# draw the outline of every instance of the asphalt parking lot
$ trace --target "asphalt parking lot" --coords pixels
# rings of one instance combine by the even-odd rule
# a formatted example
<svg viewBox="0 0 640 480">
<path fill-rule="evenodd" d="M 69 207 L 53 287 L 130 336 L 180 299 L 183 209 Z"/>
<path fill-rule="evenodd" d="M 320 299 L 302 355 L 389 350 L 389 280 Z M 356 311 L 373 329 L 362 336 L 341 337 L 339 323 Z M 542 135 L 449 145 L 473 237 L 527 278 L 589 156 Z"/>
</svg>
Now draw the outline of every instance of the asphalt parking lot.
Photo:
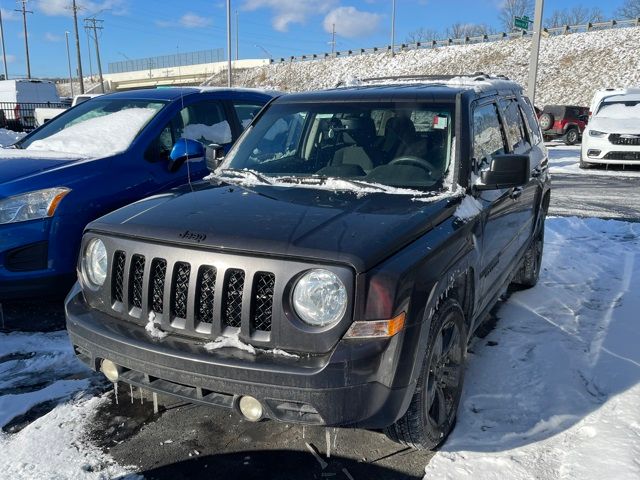
<svg viewBox="0 0 640 480">
<path fill-rule="evenodd" d="M 300 426 L 273 422 L 250 423 L 229 411 L 174 402 L 169 399 L 159 398 L 160 412 L 155 415 L 152 398 L 147 393 L 133 390 L 133 398 L 126 386 L 113 401 L 102 406 L 89 429 L 90 438 L 111 455 L 120 465 L 136 465 L 139 472 L 149 479 L 218 478 L 263 479 L 371 479 L 423 478 L 425 466 L 434 454 L 430 452 L 416 452 L 390 441 L 380 432 Z M 639 177 L 558 174 L 553 176 L 554 188 L 550 211 L 551 215 L 573 215 L 639 221 L 640 213 Z M 2 304 L 1 330 L 55 330 L 64 327 L 64 315 L 60 301 L 42 302 L 15 302 Z"/>
</svg>

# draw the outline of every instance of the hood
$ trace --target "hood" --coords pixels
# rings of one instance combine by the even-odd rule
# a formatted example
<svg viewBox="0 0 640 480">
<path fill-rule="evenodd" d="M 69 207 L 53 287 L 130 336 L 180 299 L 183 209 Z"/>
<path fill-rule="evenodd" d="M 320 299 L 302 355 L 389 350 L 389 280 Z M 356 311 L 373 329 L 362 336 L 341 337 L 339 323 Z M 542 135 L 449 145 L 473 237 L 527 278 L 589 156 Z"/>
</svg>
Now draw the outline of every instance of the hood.
<svg viewBox="0 0 640 480">
<path fill-rule="evenodd" d="M 588 125 L 587 129 L 602 131 L 606 133 L 629 134 L 640 135 L 640 119 L 636 118 L 625 118 L 627 119 L 600 117 L 596 116 L 591 119 Z"/>
<path fill-rule="evenodd" d="M 31 152 L 26 150 L 12 149 L 0 149 L 0 185 L 6 183 L 41 173 L 63 166 L 80 159 L 71 155 L 63 155 L 52 152 Z"/>
<path fill-rule="evenodd" d="M 458 202 L 451 202 L 451 197 L 428 202 L 417 200 L 410 195 L 395 195 L 376 193 L 360 196 L 348 191 L 341 192 L 295 187 L 258 186 L 247 189 L 236 186 L 206 184 L 192 192 L 178 191 L 144 200 L 107 215 L 89 225 L 89 230 L 199 247 L 314 260 L 351 265 L 357 272 L 366 271 L 431 229 L 435 224 L 452 215 Z"/>
</svg>

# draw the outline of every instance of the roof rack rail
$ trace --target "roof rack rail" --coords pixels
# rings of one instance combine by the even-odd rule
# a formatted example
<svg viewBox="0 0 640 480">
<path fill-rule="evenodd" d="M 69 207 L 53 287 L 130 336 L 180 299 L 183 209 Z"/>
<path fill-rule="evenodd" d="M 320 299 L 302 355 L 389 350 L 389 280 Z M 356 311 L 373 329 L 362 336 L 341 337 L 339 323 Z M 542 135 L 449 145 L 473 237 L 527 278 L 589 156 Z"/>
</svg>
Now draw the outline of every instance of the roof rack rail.
<svg viewBox="0 0 640 480">
<path fill-rule="evenodd" d="M 482 72 L 478 72 L 471 74 L 443 75 L 423 75 L 419 74 L 413 75 L 405 75 L 363 78 L 358 80 L 361 82 L 392 81 L 405 80 L 418 80 L 441 81 L 449 81 L 455 78 L 468 78 L 474 81 L 481 81 L 493 78 L 505 80 L 509 80 L 509 78 L 503 75 L 498 75 L 494 77 L 491 76 Z"/>
</svg>

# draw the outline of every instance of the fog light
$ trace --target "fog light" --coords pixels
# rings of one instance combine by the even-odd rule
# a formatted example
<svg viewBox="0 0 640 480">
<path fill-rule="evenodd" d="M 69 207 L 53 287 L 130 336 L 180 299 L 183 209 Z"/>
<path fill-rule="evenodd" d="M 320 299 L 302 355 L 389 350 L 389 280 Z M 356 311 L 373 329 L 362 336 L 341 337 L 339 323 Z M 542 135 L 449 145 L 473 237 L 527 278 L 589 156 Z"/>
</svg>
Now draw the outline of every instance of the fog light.
<svg viewBox="0 0 640 480">
<path fill-rule="evenodd" d="M 590 157 L 597 157 L 601 154 L 601 150 L 590 149 L 589 151 L 588 149 L 587 155 Z"/>
<path fill-rule="evenodd" d="M 247 420 L 254 422 L 261 420 L 263 416 L 263 408 L 260 402 L 256 399 L 250 396 L 244 396 L 240 398 L 239 407 L 241 412 Z"/>
<path fill-rule="evenodd" d="M 113 362 L 109 360 L 105 359 L 101 362 L 101 366 L 100 368 L 101 372 L 105 375 L 107 379 L 113 383 L 117 383 L 119 378 L 119 374 L 120 368 Z"/>
</svg>

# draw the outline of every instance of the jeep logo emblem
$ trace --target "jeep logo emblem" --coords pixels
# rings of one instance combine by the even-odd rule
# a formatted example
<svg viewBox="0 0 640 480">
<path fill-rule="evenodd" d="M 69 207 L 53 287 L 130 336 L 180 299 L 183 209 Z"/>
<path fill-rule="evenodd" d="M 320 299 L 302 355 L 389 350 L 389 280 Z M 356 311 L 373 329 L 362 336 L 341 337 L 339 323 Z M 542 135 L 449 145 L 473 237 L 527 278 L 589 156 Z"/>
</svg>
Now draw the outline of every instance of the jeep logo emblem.
<svg viewBox="0 0 640 480">
<path fill-rule="evenodd" d="M 196 233 L 188 230 L 178 235 L 181 239 L 187 240 L 191 240 L 196 242 L 199 243 L 203 242 L 207 237 L 206 234 Z"/>
</svg>

